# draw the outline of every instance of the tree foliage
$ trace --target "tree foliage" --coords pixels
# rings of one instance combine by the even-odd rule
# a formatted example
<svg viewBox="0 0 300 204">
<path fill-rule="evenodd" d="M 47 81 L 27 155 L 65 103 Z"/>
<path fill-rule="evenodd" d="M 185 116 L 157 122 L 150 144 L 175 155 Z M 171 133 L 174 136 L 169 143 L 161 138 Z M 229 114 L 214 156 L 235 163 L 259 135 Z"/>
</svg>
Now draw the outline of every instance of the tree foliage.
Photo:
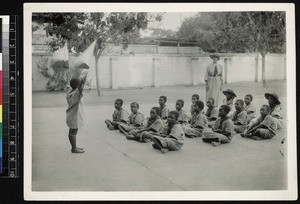
<svg viewBox="0 0 300 204">
<path fill-rule="evenodd" d="M 44 28 L 46 31 L 47 35 L 56 36 L 49 44 L 51 50 L 54 51 L 63 46 L 67 41 L 69 51 L 79 53 L 83 51 L 95 40 L 97 41 L 94 52 L 96 68 L 96 76 L 98 95 L 100 95 L 100 85 L 98 77 L 99 73 L 98 66 L 98 62 L 102 52 L 109 42 L 118 46 L 121 42 L 124 48 L 125 48 L 130 41 L 137 36 L 139 30 L 147 28 L 149 22 L 161 20 L 163 14 L 159 14 L 140 12 L 115 12 L 107 13 L 100 12 L 96 13 L 35 13 L 33 16 L 35 21 L 46 26 Z M 37 28 L 33 28 L 33 30 Z"/>
<path fill-rule="evenodd" d="M 240 53 L 258 51 L 262 53 L 273 52 L 277 53 L 284 52 L 285 40 L 285 12 L 208 12 L 206 13 L 199 13 L 199 14 L 186 19 L 182 24 L 178 32 L 178 36 L 186 40 L 199 42 L 200 45 L 204 51 L 227 52 L 233 52 Z"/>
</svg>

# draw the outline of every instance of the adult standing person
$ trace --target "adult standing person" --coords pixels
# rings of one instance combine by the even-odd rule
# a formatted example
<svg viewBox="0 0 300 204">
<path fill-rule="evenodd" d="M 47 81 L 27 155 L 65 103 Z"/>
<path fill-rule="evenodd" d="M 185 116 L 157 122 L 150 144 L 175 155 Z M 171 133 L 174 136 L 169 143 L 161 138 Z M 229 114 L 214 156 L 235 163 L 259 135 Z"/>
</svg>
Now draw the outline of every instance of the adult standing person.
<svg viewBox="0 0 300 204">
<path fill-rule="evenodd" d="M 212 54 L 214 55 L 210 55 L 210 57 L 213 61 L 213 63 L 212 63 L 207 67 L 204 80 L 205 80 L 206 84 L 206 101 L 208 101 L 208 98 L 213 98 L 215 101 L 215 105 L 218 106 L 220 105 L 221 96 L 221 92 L 223 84 L 223 78 L 222 73 L 223 67 L 218 62 L 220 58 L 220 56 L 216 54 Z"/>
</svg>

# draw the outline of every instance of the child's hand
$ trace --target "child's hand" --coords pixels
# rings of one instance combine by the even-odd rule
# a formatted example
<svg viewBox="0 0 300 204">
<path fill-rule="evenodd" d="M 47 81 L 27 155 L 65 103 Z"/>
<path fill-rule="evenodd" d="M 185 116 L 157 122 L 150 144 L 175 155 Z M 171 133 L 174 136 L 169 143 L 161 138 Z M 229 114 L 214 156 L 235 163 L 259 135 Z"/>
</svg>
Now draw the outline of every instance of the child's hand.
<svg viewBox="0 0 300 204">
<path fill-rule="evenodd" d="M 85 84 L 87 77 L 87 71 L 82 78 L 81 81 L 82 84 Z"/>
</svg>

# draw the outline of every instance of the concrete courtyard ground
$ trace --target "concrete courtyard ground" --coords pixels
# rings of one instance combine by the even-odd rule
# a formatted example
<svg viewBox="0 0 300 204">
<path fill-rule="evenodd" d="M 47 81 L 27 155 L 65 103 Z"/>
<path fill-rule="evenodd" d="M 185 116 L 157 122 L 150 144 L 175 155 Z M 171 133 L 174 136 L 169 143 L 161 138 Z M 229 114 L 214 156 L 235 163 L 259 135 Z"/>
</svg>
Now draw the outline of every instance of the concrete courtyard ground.
<svg viewBox="0 0 300 204">
<path fill-rule="evenodd" d="M 78 146 L 85 148 L 86 152 L 82 154 L 71 154 L 67 135 L 68 131 L 65 121 L 65 110 L 67 105 L 65 99 L 65 93 L 33 92 L 32 127 L 32 191 L 199 191 L 222 190 L 282 190 L 287 188 L 287 157 L 285 147 L 281 145 L 281 141 L 286 136 L 286 128 L 279 130 L 276 136 L 270 140 L 258 141 L 243 138 L 235 134 L 231 143 L 215 147 L 203 142 L 201 138 L 190 139 L 186 138 L 183 148 L 179 151 L 163 154 L 152 148 L 151 143 L 140 143 L 128 140 L 117 131 L 109 131 L 104 123 L 105 119 L 110 118 L 114 109 L 112 104 L 116 98 L 122 98 L 125 102 L 123 107 L 130 112 L 129 104 L 133 101 L 140 102 L 140 111 L 148 117 L 150 108 L 158 105 L 158 97 L 165 94 L 168 98 L 167 103 L 170 109 L 175 109 L 175 100 L 181 98 L 185 100 L 185 110 L 189 112 L 191 101 L 191 94 L 198 93 L 203 100 L 205 96 L 205 86 L 177 86 L 172 87 L 114 90 L 102 90 L 103 95 L 99 98 L 95 90 L 84 91 L 85 115 L 85 127 L 78 132 Z M 263 88 L 261 83 L 245 83 L 227 84 L 224 89 L 230 88 L 234 90 L 239 98 L 243 98 L 245 94 L 250 93 L 254 95 L 254 103 L 257 109 L 258 115 L 260 106 L 267 103 L 263 93 L 269 92 L 278 94 L 286 117 L 286 81 L 275 81 L 269 83 L 267 88 Z"/>
</svg>

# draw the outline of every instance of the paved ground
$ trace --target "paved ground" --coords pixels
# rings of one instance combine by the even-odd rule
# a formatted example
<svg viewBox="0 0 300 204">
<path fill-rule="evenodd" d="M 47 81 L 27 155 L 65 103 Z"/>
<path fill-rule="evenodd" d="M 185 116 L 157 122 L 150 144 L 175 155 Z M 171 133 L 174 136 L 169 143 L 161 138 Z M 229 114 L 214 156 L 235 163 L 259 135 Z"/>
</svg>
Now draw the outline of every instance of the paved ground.
<svg viewBox="0 0 300 204">
<path fill-rule="evenodd" d="M 33 93 L 33 97 L 32 178 L 32 191 L 175 191 L 226 190 L 270 190 L 287 189 L 287 180 L 286 155 L 280 154 L 286 151 L 280 142 L 286 135 L 286 129 L 281 129 L 273 139 L 262 141 L 255 141 L 235 135 L 231 143 L 215 147 L 202 142 L 201 138 L 191 139 L 187 137 L 183 147 L 180 151 L 163 154 L 153 149 L 150 143 L 143 144 L 133 141 L 129 141 L 117 131 L 109 131 L 104 124 L 104 119 L 110 118 L 113 110 L 113 101 L 117 98 L 123 98 L 125 102 L 124 108 L 128 110 L 130 102 L 135 101 L 140 102 L 140 109 L 147 117 L 151 107 L 157 105 L 159 95 L 166 95 L 168 99 L 168 104 L 172 109 L 177 98 L 183 98 L 186 102 L 185 108 L 188 112 L 190 105 L 190 97 L 194 93 L 204 96 L 204 86 L 190 87 L 179 86 L 179 87 L 148 88 L 133 90 L 103 90 L 103 97 L 97 97 L 94 90 L 84 94 L 85 108 L 85 127 L 78 132 L 78 145 L 85 148 L 86 154 L 71 154 L 67 135 L 68 129 L 65 123 L 65 93 Z M 268 102 L 263 97 L 264 92 L 277 92 L 282 102 L 283 109 L 286 110 L 286 89 L 285 82 L 271 82 L 267 88 L 262 88 L 260 84 L 251 83 L 233 84 L 228 85 L 224 88 L 233 88 L 240 99 L 247 93 L 252 93 L 257 108 Z"/>
</svg>

